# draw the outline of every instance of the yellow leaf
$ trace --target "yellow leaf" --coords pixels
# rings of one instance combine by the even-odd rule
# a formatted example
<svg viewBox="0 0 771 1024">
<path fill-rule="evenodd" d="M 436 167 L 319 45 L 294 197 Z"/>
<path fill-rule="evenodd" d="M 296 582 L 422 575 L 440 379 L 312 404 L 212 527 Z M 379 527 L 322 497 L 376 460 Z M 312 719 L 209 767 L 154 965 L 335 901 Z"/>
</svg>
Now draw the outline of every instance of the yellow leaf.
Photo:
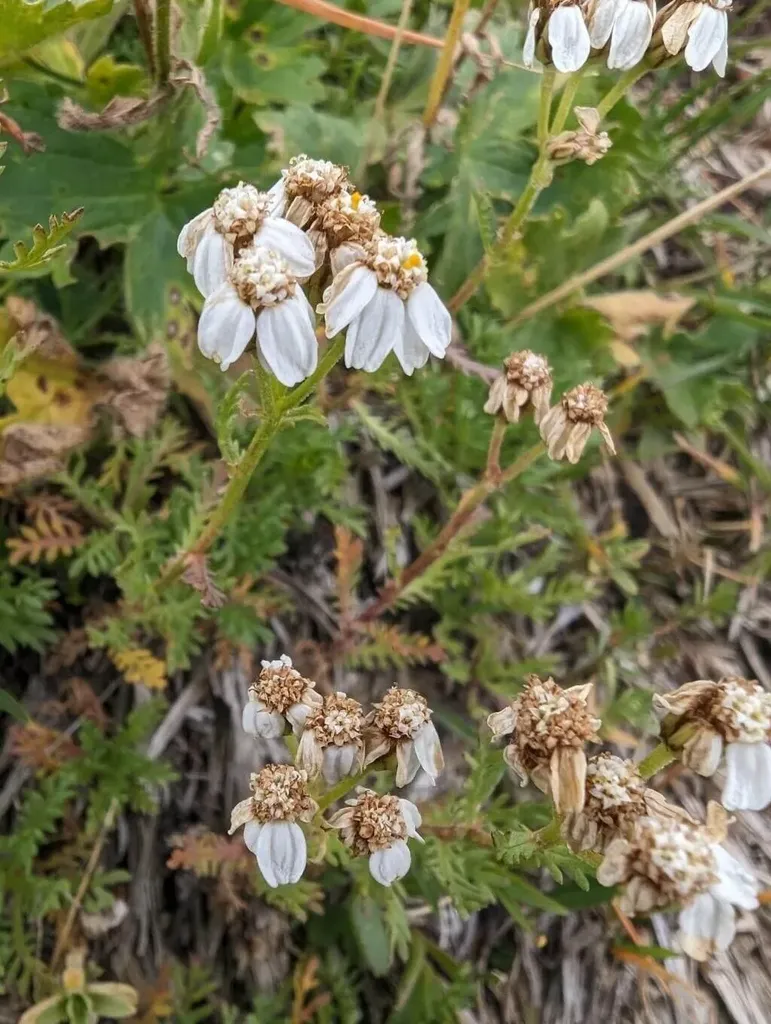
<svg viewBox="0 0 771 1024">
<path fill-rule="evenodd" d="M 617 339 L 610 342 L 610 347 L 611 353 L 618 365 L 624 368 L 634 368 L 640 365 L 640 357 L 634 348 L 626 342 Z"/>
<path fill-rule="evenodd" d="M 694 299 L 674 293 L 667 296 L 662 296 L 651 290 L 625 290 L 617 292 L 585 298 L 581 304 L 597 311 L 605 318 L 621 341 L 630 342 L 646 332 L 650 326 L 662 325 L 667 334 L 672 332 L 686 313 L 696 304 Z"/>
<path fill-rule="evenodd" d="M 26 360 L 7 384 L 7 393 L 17 410 L 19 418 L 29 423 L 68 426 L 85 426 L 90 420 L 97 389 L 84 373 L 73 366 L 32 355 Z"/>
<path fill-rule="evenodd" d="M 166 665 L 164 661 L 155 657 L 149 650 L 139 648 L 120 651 L 110 650 L 110 657 L 127 682 L 137 685 L 141 684 L 155 690 L 164 690 L 167 684 Z"/>
</svg>

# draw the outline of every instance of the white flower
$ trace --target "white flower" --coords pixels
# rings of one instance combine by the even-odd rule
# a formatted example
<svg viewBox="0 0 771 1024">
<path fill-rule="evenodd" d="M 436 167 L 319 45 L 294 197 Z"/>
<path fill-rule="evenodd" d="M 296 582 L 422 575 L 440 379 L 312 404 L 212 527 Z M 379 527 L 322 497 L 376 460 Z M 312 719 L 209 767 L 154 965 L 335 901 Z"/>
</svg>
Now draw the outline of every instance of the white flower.
<svg viewBox="0 0 771 1024">
<path fill-rule="evenodd" d="M 634 67 L 643 57 L 651 40 L 656 11 L 654 0 L 599 0 L 589 14 L 589 25 L 591 45 L 595 49 L 601 49 L 611 40 L 607 63 L 609 68 L 624 70 Z"/>
<path fill-rule="evenodd" d="M 421 814 L 413 802 L 390 795 L 380 797 L 372 791 L 358 788 L 356 797 L 346 801 L 345 808 L 335 813 L 328 822 L 330 827 L 340 829 L 343 843 L 357 855 L 369 855 L 369 869 L 372 876 L 378 883 L 387 886 L 406 875 L 411 865 L 411 855 L 406 839 L 413 838 L 423 841 L 417 831 L 421 823 Z"/>
<path fill-rule="evenodd" d="M 347 169 L 328 160 L 317 160 L 301 154 L 291 159 L 289 167 L 282 170 L 281 177 L 268 192 L 271 204 L 270 209 L 274 215 L 287 217 L 295 224 L 302 227 L 311 219 L 317 206 L 326 200 L 343 192 L 354 191 L 349 179 Z"/>
<path fill-rule="evenodd" d="M 229 368 L 243 353 L 256 330 L 258 358 L 285 386 L 294 386 L 316 370 L 318 353 L 312 308 L 284 259 L 275 252 L 257 247 L 249 247 L 240 253 L 230 269 L 226 279 L 206 300 L 198 325 L 198 345 L 203 354 L 220 364 L 223 371 Z"/>
<path fill-rule="evenodd" d="M 303 677 L 292 665 L 291 658 L 284 654 L 276 661 L 262 660 L 260 676 L 249 690 L 249 700 L 243 709 L 242 722 L 244 730 L 254 736 L 269 739 L 277 738 L 284 734 L 285 720 L 289 721 L 296 733 L 302 729 L 308 716 L 321 706 L 322 698 L 315 690 L 315 683 Z"/>
<path fill-rule="evenodd" d="M 397 760 L 396 786 L 401 788 L 411 782 L 421 767 L 435 785 L 437 775 L 445 765 L 439 737 L 430 717 L 431 712 L 424 697 L 412 689 L 403 689 L 393 686 L 386 693 L 382 701 L 374 705 L 374 709 L 367 717 L 367 747 L 365 767 L 395 749 Z"/>
<path fill-rule="evenodd" d="M 325 291 L 317 311 L 325 316 L 327 337 L 332 338 L 347 327 L 345 361 L 347 366 L 372 372 L 378 369 L 392 350 L 408 375 L 426 363 L 430 353 L 442 359 L 451 340 L 451 317 L 427 279 L 426 264 L 414 240 L 380 234 L 364 246 L 348 245 L 343 247 L 348 264 L 337 271 L 332 283 Z M 340 250 L 337 250 L 336 268 L 341 266 Z"/>
<path fill-rule="evenodd" d="M 360 703 L 340 691 L 325 697 L 322 704 L 306 717 L 297 753 L 297 763 L 313 780 L 320 772 L 328 785 L 334 785 L 347 775 L 354 775 L 361 771 L 365 752 L 363 736 L 364 717 Z"/>
<path fill-rule="evenodd" d="M 591 48 L 589 32 L 586 25 L 582 8 L 578 4 L 570 3 L 558 7 L 551 13 L 547 26 L 547 36 L 551 51 L 551 60 L 558 71 L 565 73 L 577 71 L 584 65 L 589 56 Z"/>
<path fill-rule="evenodd" d="M 248 849 L 255 854 L 258 866 L 266 882 L 270 887 L 297 882 L 302 875 L 307 862 L 307 849 L 305 835 L 295 820 L 310 821 L 319 807 L 309 795 L 307 789 L 307 774 L 290 765 L 272 764 L 251 775 L 250 784 L 253 795 L 235 806 L 231 813 L 230 835 L 244 824 L 244 840 Z"/>
<path fill-rule="evenodd" d="M 707 778 L 716 772 L 724 754 L 726 774 L 721 800 L 724 807 L 730 810 L 762 810 L 771 803 L 771 694 L 756 682 L 730 676 L 718 681 L 699 680 L 684 685 L 670 694 L 658 695 L 654 698 L 654 708 L 664 720 L 662 728 L 669 738 L 686 723 L 692 725 L 693 733 L 682 749 L 681 757 L 684 764 Z"/>
<path fill-rule="evenodd" d="M 226 281 L 233 263 L 235 247 L 240 248 L 251 242 L 275 251 L 285 259 L 292 273 L 299 278 L 309 277 L 315 270 L 315 255 L 311 243 L 300 229 L 288 221 L 272 217 L 270 212 L 271 200 L 268 194 L 260 191 L 251 185 L 240 182 L 237 187 L 221 190 L 212 207 L 199 214 L 184 226 L 178 238 L 177 248 L 180 255 L 186 258 L 188 271 L 192 273 L 198 290 L 207 298 Z"/>
<path fill-rule="evenodd" d="M 659 17 L 661 34 L 666 50 L 673 55 L 680 53 L 683 49 L 686 62 L 694 71 L 703 71 L 711 62 L 720 77 L 724 77 L 726 68 L 728 28 L 727 10 L 731 7 L 731 0 L 675 0 L 663 9 Z"/>
<path fill-rule="evenodd" d="M 679 913 L 679 937 L 681 946 L 686 954 L 698 960 L 705 960 L 711 955 L 727 948 L 733 939 L 736 929 L 736 917 L 734 906 L 748 911 L 759 907 L 757 895 L 760 887 L 754 874 L 746 868 L 720 845 L 715 844 L 712 849 L 717 877 L 716 883 L 706 892 L 700 895 Z"/>
</svg>

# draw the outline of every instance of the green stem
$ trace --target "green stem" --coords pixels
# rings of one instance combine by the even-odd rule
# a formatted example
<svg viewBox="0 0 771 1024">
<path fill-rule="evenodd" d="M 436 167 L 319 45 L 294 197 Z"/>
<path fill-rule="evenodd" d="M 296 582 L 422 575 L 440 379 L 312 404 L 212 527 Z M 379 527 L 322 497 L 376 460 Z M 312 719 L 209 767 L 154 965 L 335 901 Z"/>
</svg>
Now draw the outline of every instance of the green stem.
<svg viewBox="0 0 771 1024">
<path fill-rule="evenodd" d="M 185 569 L 184 554 L 204 555 L 234 513 L 244 495 L 253 474 L 273 439 L 281 428 L 285 416 L 302 402 L 331 370 L 343 354 L 345 342 L 345 335 L 340 335 L 326 349 L 315 372 L 285 396 L 265 418 L 252 438 L 221 499 L 186 552 L 174 559 L 166 568 L 156 583 L 155 590 L 156 596 L 181 576 Z"/>
<path fill-rule="evenodd" d="M 159 84 L 165 85 L 169 77 L 171 66 L 171 0 L 156 0 L 154 31 L 155 39 L 155 60 L 157 80 Z"/>
<path fill-rule="evenodd" d="M 549 848 L 555 845 L 562 843 L 562 821 L 561 816 L 555 813 L 551 821 L 547 825 L 540 829 L 534 834 L 539 845 L 543 848 Z"/>
<path fill-rule="evenodd" d="M 318 814 L 322 813 L 333 804 L 345 796 L 358 785 L 362 782 L 364 778 L 374 770 L 373 766 L 368 766 L 360 772 L 352 776 L 348 776 L 321 796 L 318 801 Z"/>
<path fill-rule="evenodd" d="M 550 136 L 553 137 L 561 133 L 564 129 L 573 107 L 578 89 L 582 80 L 583 68 L 570 77 L 563 90 L 555 117 L 550 130 Z"/>
<path fill-rule="evenodd" d="M 677 753 L 673 750 L 665 743 L 661 742 L 637 767 L 639 772 L 643 779 L 649 779 L 659 771 L 666 767 L 677 759 Z"/>
<path fill-rule="evenodd" d="M 495 245 L 480 261 L 447 304 L 452 313 L 461 308 L 475 293 L 498 254 L 504 253 L 524 223 L 541 192 L 551 181 L 551 171 L 547 148 L 549 137 L 549 123 L 555 76 L 554 70 L 547 67 L 542 77 L 537 129 L 539 155 L 531 170 L 529 178 Z"/>
<path fill-rule="evenodd" d="M 597 111 L 601 118 L 605 117 L 615 105 L 625 94 L 631 86 L 649 70 L 645 65 L 639 65 L 631 69 L 622 75 L 597 106 Z"/>
</svg>

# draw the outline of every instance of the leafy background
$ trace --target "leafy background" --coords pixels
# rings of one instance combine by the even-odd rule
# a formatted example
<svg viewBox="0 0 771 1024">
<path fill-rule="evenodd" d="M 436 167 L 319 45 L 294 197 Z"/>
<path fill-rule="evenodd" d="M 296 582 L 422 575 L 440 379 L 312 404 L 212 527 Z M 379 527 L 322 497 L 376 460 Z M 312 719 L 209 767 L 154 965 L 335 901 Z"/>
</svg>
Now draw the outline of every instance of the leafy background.
<svg viewBox="0 0 771 1024">
<path fill-rule="evenodd" d="M 195 350 L 196 293 L 174 246 L 181 225 L 241 177 L 267 188 L 297 151 L 346 163 L 383 210 L 386 228 L 418 237 L 441 295 L 449 299 L 492 241 L 496 219 L 511 210 L 533 162 L 538 78 L 516 66 L 524 12 L 499 3 L 482 46 L 487 62 L 464 59 L 416 164 L 414 135 L 437 54 L 430 46 L 402 46 L 383 120 L 372 118 L 390 43 L 266 0 L 182 0 L 173 9 L 175 57 L 203 70 L 220 120 L 202 156 L 195 149 L 208 113 L 191 87 L 174 88 L 141 124 L 99 132 L 68 131 L 56 122 L 64 98 L 94 113 L 116 99 L 149 101 L 156 93 L 133 6 L 108 0 L 35 4 L 0 0 L 0 72 L 9 97 L 0 109 L 7 146 L 0 186 L 2 435 L 16 422 L 89 430 L 58 464 L 36 480 L 3 485 L 0 563 L 0 662 L 9 727 L 2 752 L 0 969 L 8 1020 L 53 989 L 52 953 L 95 843 L 100 856 L 73 933 L 88 942 L 91 970 L 138 988 L 138 1021 L 402 1021 L 641 1020 L 644 1006 L 661 1022 L 708 1011 L 738 1021 L 762 1018 L 764 910 L 715 973 L 696 974 L 668 952 L 669 937 L 644 926 L 634 944 L 608 905 L 608 896 L 573 863 L 522 855 L 521 837 L 546 821 L 547 809 L 513 788 L 480 725 L 488 711 L 516 694 L 527 672 L 553 673 L 560 682 L 594 680 L 606 743 L 631 756 L 651 738 L 650 695 L 679 681 L 736 672 L 769 684 L 769 394 L 768 181 L 574 297 L 522 321 L 527 304 L 767 160 L 771 102 L 763 0 L 732 16 L 732 62 L 726 82 L 676 66 L 648 75 L 610 117 L 613 149 L 600 164 L 562 166 L 524 231 L 456 321 L 463 349 L 407 380 L 390 360 L 376 376 L 336 371 L 315 402 L 322 414 L 280 434 L 208 561 L 216 602 L 180 583 L 158 598 L 152 583 L 215 501 L 227 475 L 220 455 L 236 452 L 254 429 L 255 398 L 248 388 L 221 414 L 229 382 Z M 314 679 L 368 701 L 397 679 L 429 694 L 447 748 L 449 772 L 437 795 L 423 792 L 427 840 L 403 886 L 378 892 L 338 848 L 297 886 L 267 892 L 240 842 L 223 836 L 229 811 L 257 763 L 282 756 L 280 746 L 256 747 L 239 732 L 240 711 L 257 659 L 287 650 Z M 610 390 L 619 457 L 611 462 L 594 446 L 578 468 L 538 462 L 517 485 L 491 499 L 469 533 L 407 591 L 395 612 L 359 634 L 350 624 L 392 570 L 425 546 L 484 464 L 491 423 L 482 411 L 489 368 L 525 346 L 549 356 L 560 389 L 590 378 Z M 108 362 L 161 350 L 169 364 L 160 417 L 138 437 L 101 416 Z M 11 302 L 22 297 L 56 320 L 71 352 L 53 360 L 17 349 Z M 446 4 L 418 2 L 410 24 L 441 38 L 450 12 Z M 768 825 L 742 822 L 739 838 L 767 873 Z M 591 106 L 615 80 L 597 67 L 583 80 L 577 102 Z M 710 787 L 673 777 L 668 781 L 692 810 L 704 805 Z M 401 5 L 377 0 L 350 10 L 395 25 Z M 532 424 L 507 432 L 504 462 L 534 441 Z M 494 853 L 473 841 L 482 825 L 507 837 Z"/>
</svg>

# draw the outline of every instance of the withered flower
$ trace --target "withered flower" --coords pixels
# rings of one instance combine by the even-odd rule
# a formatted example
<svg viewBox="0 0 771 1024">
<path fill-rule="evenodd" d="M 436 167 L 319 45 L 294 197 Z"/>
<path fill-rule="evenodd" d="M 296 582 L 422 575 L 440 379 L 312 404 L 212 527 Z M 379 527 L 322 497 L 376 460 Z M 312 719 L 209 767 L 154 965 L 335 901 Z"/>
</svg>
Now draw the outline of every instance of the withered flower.
<svg viewBox="0 0 771 1024">
<path fill-rule="evenodd" d="M 553 385 L 551 371 L 547 359 L 529 350 L 524 350 L 512 354 L 504 360 L 504 371 L 491 385 L 488 398 L 484 408 L 485 412 L 495 415 L 502 411 L 509 423 L 517 423 L 522 413 L 531 410 L 535 423 L 539 424 L 548 411 Z"/>
<path fill-rule="evenodd" d="M 578 386 L 565 393 L 558 404 L 549 410 L 541 421 L 540 428 L 541 437 L 546 444 L 550 459 L 559 460 L 566 457 L 570 463 L 578 463 L 594 428 L 598 429 L 609 453 L 615 454 L 614 443 L 604 420 L 609 401 L 603 391 L 591 384 L 587 383 Z"/>
<path fill-rule="evenodd" d="M 600 753 L 587 760 L 585 803 L 582 810 L 566 816 L 564 824 L 565 837 L 574 850 L 603 853 L 613 839 L 632 835 L 637 822 L 641 817 L 667 817 L 681 815 L 680 810 L 669 804 L 661 794 L 647 786 L 633 762 L 609 753 Z"/>
<path fill-rule="evenodd" d="M 726 777 L 721 799 L 723 806 L 730 810 L 761 810 L 771 803 L 771 694 L 755 681 L 736 677 L 727 677 L 718 681 L 700 680 L 688 683 L 669 694 L 654 696 L 654 708 L 662 721 L 662 736 L 679 746 L 677 734 L 681 729 L 688 735 L 681 749 L 681 762 L 700 775 L 708 777 L 714 775 L 724 755 Z"/>
<path fill-rule="evenodd" d="M 672 0 L 661 8 L 654 26 L 654 46 L 659 39 L 665 50 L 664 58 L 684 52 L 685 63 L 693 70 L 698 72 L 706 69 L 711 63 L 720 77 L 725 77 L 728 49 L 728 12 L 731 7 L 731 0 Z"/>
<path fill-rule="evenodd" d="M 349 180 L 347 168 L 325 160 L 318 160 L 301 153 L 290 160 L 289 167 L 282 170 L 281 177 L 268 192 L 272 203 L 271 212 L 273 216 L 282 216 L 302 228 L 310 223 L 318 206 L 333 196 L 346 192 L 353 192 L 353 186 Z"/>
<path fill-rule="evenodd" d="M 606 155 L 612 145 L 609 135 L 606 131 L 599 131 L 600 116 L 596 108 L 576 107 L 574 111 L 581 126 L 580 130 L 565 131 L 554 137 L 548 143 L 549 156 L 553 162 L 564 163 L 578 159 L 590 166 Z M 640 0 L 630 0 L 631 3 L 640 3 Z"/>
<path fill-rule="evenodd" d="M 631 916 L 674 905 L 682 906 L 679 918 L 681 947 L 689 955 L 700 961 L 730 945 L 736 930 L 734 906 L 752 910 L 758 906 L 757 893 L 759 887 L 754 875 L 720 845 L 725 837 L 727 821 L 721 807 L 710 803 L 706 827 L 689 820 L 684 814 L 664 820 L 656 817 L 639 818 L 631 837 L 615 839 L 609 846 L 597 873 L 598 882 L 607 886 L 623 885 L 624 889 L 619 899 L 619 909 Z"/>
<path fill-rule="evenodd" d="M 397 759 L 396 787 L 403 787 L 413 780 L 421 766 L 433 783 L 444 766 L 444 760 L 438 734 L 431 720 L 431 712 L 424 697 L 412 689 L 403 689 L 393 686 L 386 693 L 381 703 L 376 703 L 366 719 L 367 732 L 366 736 L 367 748 L 365 766 L 395 750 Z"/>
<path fill-rule="evenodd" d="M 423 842 L 417 831 L 421 823 L 421 816 L 415 804 L 408 800 L 389 795 L 381 796 L 370 790 L 358 787 L 356 797 L 348 800 L 344 808 L 332 815 L 328 823 L 330 827 L 340 829 L 343 843 L 356 855 L 368 855 L 370 872 L 375 880 L 383 885 L 389 886 L 408 872 L 411 862 L 411 855 L 406 841 L 409 836 Z"/>
<path fill-rule="evenodd" d="M 584 808 L 587 762 L 583 744 L 596 741 L 600 720 L 592 716 L 587 703 L 592 683 L 562 689 L 550 678 L 543 682 L 538 676 L 530 675 L 522 692 L 509 707 L 489 716 L 487 722 L 494 736 L 510 735 L 511 739 L 504 751 L 504 759 L 518 776 L 523 786 L 532 781 L 542 792 L 550 793 L 557 813 L 579 812 Z"/>
<path fill-rule="evenodd" d="M 323 697 L 315 691 L 315 683 L 303 677 L 292 665 L 291 658 L 284 654 L 276 661 L 261 661 L 262 668 L 258 680 L 249 688 L 249 701 L 244 707 L 242 721 L 243 729 L 256 737 L 269 738 L 278 738 L 285 732 L 285 718 L 292 726 L 295 733 L 299 734 L 309 714 L 321 707 Z"/>
<path fill-rule="evenodd" d="M 366 195 L 356 192 L 351 193 L 344 191 L 331 196 L 319 205 L 315 219 L 308 230 L 308 236 L 315 248 L 317 267 L 322 264 L 329 250 L 333 251 L 341 246 L 349 244 L 363 245 L 371 241 L 378 231 L 380 223 L 380 214 L 375 203 Z"/>
<path fill-rule="evenodd" d="M 297 763 L 313 779 L 321 773 L 328 785 L 334 785 L 347 775 L 354 775 L 361 771 L 364 760 L 365 748 L 363 736 L 364 718 L 361 704 L 340 691 L 324 698 L 320 707 L 310 713 L 306 719 L 297 753 Z"/>
<path fill-rule="evenodd" d="M 244 824 L 244 840 L 248 849 L 255 854 L 259 868 L 266 882 L 270 887 L 297 882 L 302 875 L 307 861 L 307 848 L 305 836 L 296 820 L 310 822 L 319 807 L 310 796 L 307 787 L 307 773 L 291 765 L 271 764 L 250 776 L 250 785 L 253 795 L 237 804 L 231 812 L 230 835 Z"/>
</svg>

